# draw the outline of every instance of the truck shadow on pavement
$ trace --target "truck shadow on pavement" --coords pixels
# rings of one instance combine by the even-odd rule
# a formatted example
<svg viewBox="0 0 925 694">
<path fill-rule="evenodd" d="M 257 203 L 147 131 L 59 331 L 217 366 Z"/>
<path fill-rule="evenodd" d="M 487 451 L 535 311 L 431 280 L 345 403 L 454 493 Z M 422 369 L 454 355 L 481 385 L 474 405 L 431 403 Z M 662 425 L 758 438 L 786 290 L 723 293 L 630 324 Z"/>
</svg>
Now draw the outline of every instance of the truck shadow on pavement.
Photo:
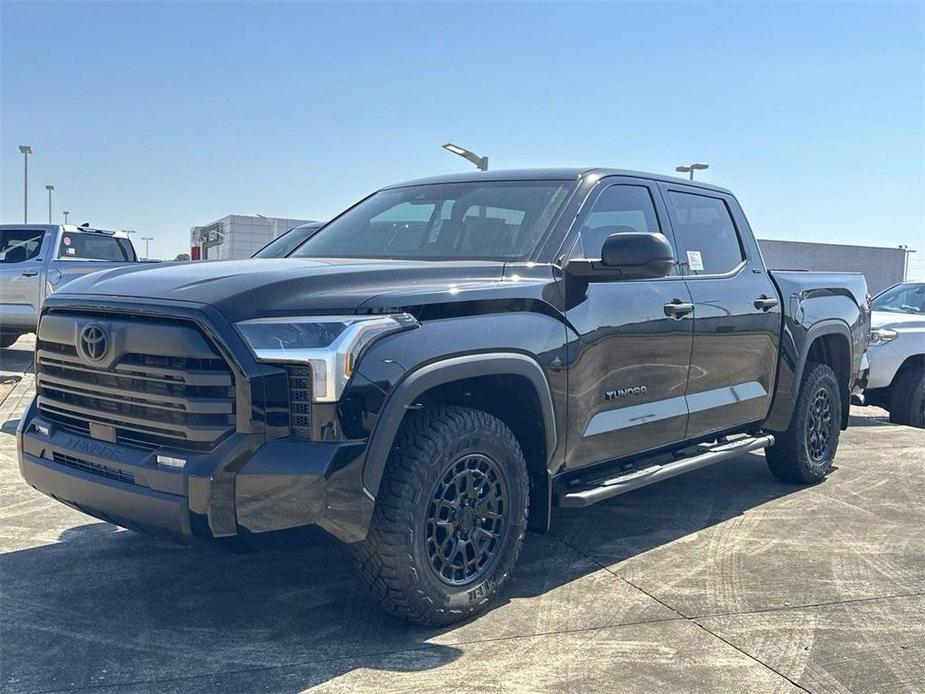
<svg viewBox="0 0 925 694">
<path fill-rule="evenodd" d="M 528 534 L 520 563 L 502 598 L 488 614 L 469 622 L 440 630 L 410 625 L 385 614 L 367 597 L 345 549 L 318 531 L 269 538 L 260 552 L 241 555 L 177 547 L 98 522 L 73 527 L 60 535 L 59 542 L 0 555 L 3 588 L 0 609 L 4 648 L 0 690 L 10 692 L 107 686 L 160 691 L 237 690 L 297 691 L 331 680 L 358 668 L 418 672 L 442 667 L 461 656 L 461 643 L 583 627 L 588 611 L 605 605 L 608 619 L 617 624 L 646 619 L 620 607 L 630 587 L 620 579 L 620 563 L 726 520 L 799 488 L 773 479 L 760 455 L 747 455 L 618 498 L 583 511 L 556 511 L 550 535 Z M 662 561 L 680 561 L 667 552 Z"/>
</svg>

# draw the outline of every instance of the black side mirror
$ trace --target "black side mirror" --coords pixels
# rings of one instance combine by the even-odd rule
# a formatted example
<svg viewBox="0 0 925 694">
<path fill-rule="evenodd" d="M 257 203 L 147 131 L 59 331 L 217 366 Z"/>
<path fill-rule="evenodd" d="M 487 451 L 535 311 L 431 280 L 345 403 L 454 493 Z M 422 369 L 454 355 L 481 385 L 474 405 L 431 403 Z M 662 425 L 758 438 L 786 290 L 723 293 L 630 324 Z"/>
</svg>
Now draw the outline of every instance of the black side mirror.
<svg viewBox="0 0 925 694">
<path fill-rule="evenodd" d="M 587 281 L 602 281 L 620 279 L 654 279 L 669 276 L 675 263 L 675 258 L 670 244 L 666 237 L 659 233 L 637 232 L 612 234 L 604 242 L 600 261 L 583 259 L 570 260 L 566 266 L 566 272 Z"/>
</svg>

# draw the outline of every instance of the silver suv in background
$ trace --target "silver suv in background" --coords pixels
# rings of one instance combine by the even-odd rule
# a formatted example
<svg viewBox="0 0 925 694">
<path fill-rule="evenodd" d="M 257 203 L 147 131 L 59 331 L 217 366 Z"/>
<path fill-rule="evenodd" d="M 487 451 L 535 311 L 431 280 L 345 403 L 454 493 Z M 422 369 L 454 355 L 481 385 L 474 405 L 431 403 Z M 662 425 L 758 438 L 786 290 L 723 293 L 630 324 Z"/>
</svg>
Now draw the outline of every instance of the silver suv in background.
<svg viewBox="0 0 925 694">
<path fill-rule="evenodd" d="M 127 234 L 70 225 L 24 225 L 0 225 L 0 347 L 9 347 L 23 334 L 35 331 L 41 304 L 46 296 L 77 277 L 96 271 L 139 261 Z"/>
<path fill-rule="evenodd" d="M 872 301 L 871 340 L 869 351 L 870 373 L 864 396 L 864 404 L 879 406 L 889 410 L 891 422 L 925 428 L 925 283 L 906 282 L 894 286 L 877 295 Z"/>
</svg>

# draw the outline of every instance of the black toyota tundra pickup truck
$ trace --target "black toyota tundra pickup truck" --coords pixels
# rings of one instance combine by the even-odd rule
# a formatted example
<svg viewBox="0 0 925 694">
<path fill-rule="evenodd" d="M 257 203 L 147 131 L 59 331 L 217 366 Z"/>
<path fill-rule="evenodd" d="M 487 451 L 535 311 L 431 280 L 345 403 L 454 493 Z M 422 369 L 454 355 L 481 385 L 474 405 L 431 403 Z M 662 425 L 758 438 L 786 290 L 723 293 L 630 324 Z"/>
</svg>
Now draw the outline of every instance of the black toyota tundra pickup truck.
<svg viewBox="0 0 925 694">
<path fill-rule="evenodd" d="M 772 473 L 789 482 L 816 484 L 830 471 L 870 331 L 865 280 L 860 274 L 768 272 L 737 198 L 722 188 L 654 175 L 607 169 L 552 169 L 446 176 L 385 187 L 342 213 L 284 259 L 117 268 L 77 280 L 47 298 L 37 329 L 36 397 L 17 430 L 22 475 L 33 487 L 92 516 L 138 531 L 186 540 L 252 544 L 259 533 L 316 524 L 355 549 L 362 575 L 379 603 L 395 615 L 429 624 L 448 624 L 486 609 L 513 570 L 526 529 L 546 530 L 554 507 L 579 508 L 745 452 L 763 448 Z"/>
</svg>

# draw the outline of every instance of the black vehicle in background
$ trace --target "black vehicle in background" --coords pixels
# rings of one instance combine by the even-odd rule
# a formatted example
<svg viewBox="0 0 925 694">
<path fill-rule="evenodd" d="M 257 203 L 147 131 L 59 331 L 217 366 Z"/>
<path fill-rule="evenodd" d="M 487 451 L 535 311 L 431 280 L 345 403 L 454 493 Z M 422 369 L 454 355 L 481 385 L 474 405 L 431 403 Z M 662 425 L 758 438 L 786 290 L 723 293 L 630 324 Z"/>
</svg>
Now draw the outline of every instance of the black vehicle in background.
<svg viewBox="0 0 925 694">
<path fill-rule="evenodd" d="M 189 540 L 247 542 L 259 533 L 314 524 L 353 546 L 372 594 L 390 612 L 413 621 L 444 625 L 483 611 L 514 568 L 526 529 L 546 530 L 553 506 L 582 507 L 712 463 L 763 448 L 772 473 L 789 482 L 816 484 L 830 471 L 870 332 L 863 275 L 768 271 L 744 214 L 733 194 L 721 187 L 607 168 L 477 172 L 384 187 L 328 223 L 286 259 L 113 269 L 74 282 L 47 299 L 37 333 L 37 396 L 22 419 L 17 434 L 22 475 L 33 487 L 83 511 L 127 528 Z"/>
<path fill-rule="evenodd" d="M 256 258 L 278 258 L 285 257 L 323 226 L 325 222 L 310 222 L 292 228 L 271 241 L 250 257 Z"/>
</svg>

